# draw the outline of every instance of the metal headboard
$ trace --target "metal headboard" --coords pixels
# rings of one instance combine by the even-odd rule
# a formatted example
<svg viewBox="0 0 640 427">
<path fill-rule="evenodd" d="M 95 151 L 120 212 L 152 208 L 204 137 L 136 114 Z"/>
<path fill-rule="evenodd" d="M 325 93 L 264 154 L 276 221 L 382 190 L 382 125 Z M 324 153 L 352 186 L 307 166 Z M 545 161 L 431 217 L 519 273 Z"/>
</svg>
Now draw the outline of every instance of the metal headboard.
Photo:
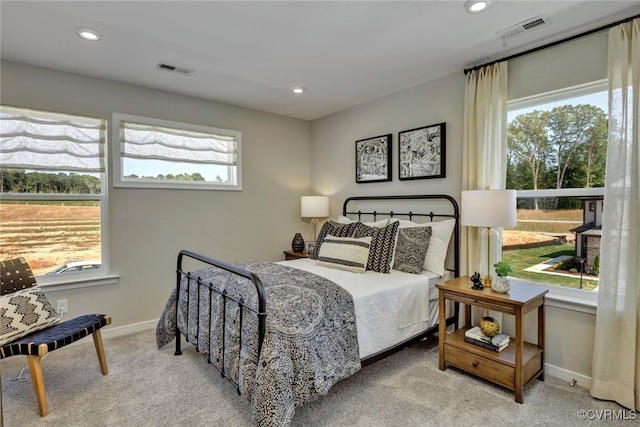
<svg viewBox="0 0 640 427">
<path fill-rule="evenodd" d="M 455 218 L 455 224 L 453 234 L 453 247 L 454 267 L 453 269 L 454 277 L 459 277 L 460 273 L 460 244 L 459 221 L 459 208 L 458 204 L 454 198 L 448 195 L 439 194 L 427 195 L 404 195 L 382 196 L 365 196 L 349 197 L 344 202 L 342 212 L 343 216 L 357 215 L 359 221 L 364 216 L 372 216 L 375 222 L 378 216 L 388 217 L 392 218 L 397 217 L 408 217 L 409 221 L 416 217 L 427 217 L 432 221 L 436 218 Z M 393 201 L 396 200 L 436 200 L 447 201 L 452 205 L 448 212 L 442 212 L 434 213 L 432 210 L 427 213 L 422 211 L 416 212 L 412 210 L 405 212 L 383 211 L 365 211 L 359 210 L 355 211 L 347 209 L 350 203 L 354 204 L 359 201 Z"/>
</svg>

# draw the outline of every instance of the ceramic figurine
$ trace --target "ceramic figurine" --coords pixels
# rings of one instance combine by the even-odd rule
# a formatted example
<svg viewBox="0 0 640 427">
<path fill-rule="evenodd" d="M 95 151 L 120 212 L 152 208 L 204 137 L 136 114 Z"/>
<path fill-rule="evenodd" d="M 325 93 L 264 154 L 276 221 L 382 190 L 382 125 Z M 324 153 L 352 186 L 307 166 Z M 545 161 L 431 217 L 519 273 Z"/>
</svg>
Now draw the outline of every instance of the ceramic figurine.
<svg viewBox="0 0 640 427">
<path fill-rule="evenodd" d="M 475 271 L 470 280 L 474 283 L 473 284 L 472 289 L 476 290 L 480 290 L 484 289 L 484 286 L 480 280 L 480 273 L 476 272 Z"/>
</svg>

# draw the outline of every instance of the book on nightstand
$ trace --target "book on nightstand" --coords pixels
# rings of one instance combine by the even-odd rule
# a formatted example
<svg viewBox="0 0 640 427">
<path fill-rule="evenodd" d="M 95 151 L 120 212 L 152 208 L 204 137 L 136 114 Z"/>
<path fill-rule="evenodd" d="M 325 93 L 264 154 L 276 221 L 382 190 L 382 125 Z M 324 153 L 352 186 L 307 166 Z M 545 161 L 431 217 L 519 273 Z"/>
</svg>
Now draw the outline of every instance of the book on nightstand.
<svg viewBox="0 0 640 427">
<path fill-rule="evenodd" d="M 464 340 L 470 343 L 481 346 L 488 349 L 499 352 L 503 350 L 508 347 L 510 338 L 508 335 L 503 334 L 499 334 L 493 337 L 489 337 L 483 334 L 478 326 L 475 326 L 465 332 Z"/>
</svg>

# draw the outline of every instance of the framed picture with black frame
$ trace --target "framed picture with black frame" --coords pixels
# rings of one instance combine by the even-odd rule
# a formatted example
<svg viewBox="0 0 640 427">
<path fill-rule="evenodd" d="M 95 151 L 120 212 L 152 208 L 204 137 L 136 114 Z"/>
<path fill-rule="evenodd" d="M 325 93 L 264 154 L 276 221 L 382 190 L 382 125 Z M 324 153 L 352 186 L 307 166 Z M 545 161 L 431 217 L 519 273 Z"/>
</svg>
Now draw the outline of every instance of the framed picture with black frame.
<svg viewBox="0 0 640 427">
<path fill-rule="evenodd" d="M 383 182 L 392 180 L 391 152 L 392 150 L 392 134 L 383 135 L 356 141 L 355 148 L 356 183 L 360 183 Z"/>
<path fill-rule="evenodd" d="M 446 178 L 446 130 L 445 123 L 441 123 L 403 131 L 398 133 L 398 144 L 399 180 L 405 180 L 439 178 Z"/>
</svg>

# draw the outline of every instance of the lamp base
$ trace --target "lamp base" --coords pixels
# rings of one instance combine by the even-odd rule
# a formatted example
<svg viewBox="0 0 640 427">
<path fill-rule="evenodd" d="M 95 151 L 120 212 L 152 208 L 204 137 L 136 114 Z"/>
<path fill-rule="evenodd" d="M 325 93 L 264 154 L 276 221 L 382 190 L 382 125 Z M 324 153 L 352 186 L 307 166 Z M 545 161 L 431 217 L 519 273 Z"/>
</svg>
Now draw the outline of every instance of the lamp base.
<svg viewBox="0 0 640 427">
<path fill-rule="evenodd" d="M 483 248 L 480 254 L 480 272 L 485 287 L 491 287 L 493 274 L 493 265 L 501 259 L 501 247 L 500 234 L 495 228 L 487 227 L 481 231 L 479 238 L 480 248 Z"/>
<path fill-rule="evenodd" d="M 318 222 L 319 224 L 319 220 L 318 218 L 314 218 L 309 222 L 312 224 L 313 232 L 313 241 L 315 241 L 317 240 L 316 229 Z"/>
</svg>

